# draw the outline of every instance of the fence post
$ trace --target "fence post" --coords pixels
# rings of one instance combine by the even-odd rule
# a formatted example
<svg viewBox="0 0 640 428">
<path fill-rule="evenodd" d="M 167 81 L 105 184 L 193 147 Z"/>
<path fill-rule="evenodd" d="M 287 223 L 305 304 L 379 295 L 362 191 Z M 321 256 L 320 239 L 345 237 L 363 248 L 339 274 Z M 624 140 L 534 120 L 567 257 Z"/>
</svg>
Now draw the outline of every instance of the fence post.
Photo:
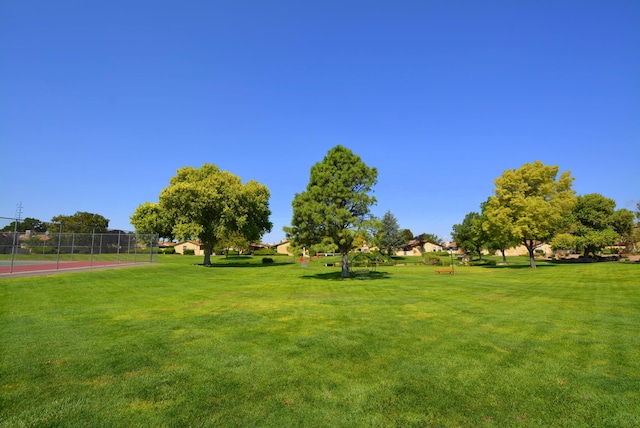
<svg viewBox="0 0 640 428">
<path fill-rule="evenodd" d="M 93 266 L 92 262 L 93 262 L 94 247 L 95 237 L 95 226 L 92 231 L 91 251 L 90 260 L 90 266 Z"/>
<path fill-rule="evenodd" d="M 43 239 L 43 247 L 42 260 L 44 261 L 46 257 L 45 256 L 46 252 L 46 248 L 48 239 L 49 233 L 48 231 L 45 231 L 45 236 Z"/>
<path fill-rule="evenodd" d="M 56 266 L 56 270 L 60 269 L 59 268 L 60 254 L 61 241 L 62 229 L 62 223 L 60 223 L 59 235 L 58 244 L 57 255 Z"/>
<path fill-rule="evenodd" d="M 118 240 L 117 249 L 116 264 L 120 263 L 119 262 L 120 245 L 121 239 L 121 232 L 119 229 L 118 234 Z"/>
<path fill-rule="evenodd" d="M 15 219 L 13 237 L 12 244 L 11 261 L 10 266 L 10 270 L 9 274 L 13 272 L 14 261 L 15 253 L 16 239 L 17 235 L 18 219 Z"/>
<path fill-rule="evenodd" d="M 128 236 L 127 249 L 127 255 L 126 260 L 128 263 L 130 255 L 131 238 L 131 234 L 129 233 L 126 235 Z M 134 258 L 135 260 L 135 257 Z"/>
<path fill-rule="evenodd" d="M 73 261 L 74 248 L 75 240 L 75 232 L 72 232 L 72 238 L 71 249 L 71 253 L 70 260 Z"/>
<path fill-rule="evenodd" d="M 138 239 L 137 234 L 132 236 L 134 236 L 134 263 L 138 262 L 137 261 L 137 257 Z"/>
</svg>

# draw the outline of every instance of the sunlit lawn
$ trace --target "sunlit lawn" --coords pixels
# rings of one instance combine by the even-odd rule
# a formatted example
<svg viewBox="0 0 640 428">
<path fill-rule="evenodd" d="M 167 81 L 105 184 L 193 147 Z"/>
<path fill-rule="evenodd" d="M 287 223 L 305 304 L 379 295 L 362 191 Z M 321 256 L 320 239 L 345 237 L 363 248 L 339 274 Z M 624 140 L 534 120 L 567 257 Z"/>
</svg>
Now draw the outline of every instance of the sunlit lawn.
<svg viewBox="0 0 640 428">
<path fill-rule="evenodd" d="M 542 264 L 535 271 L 517 264 L 505 267 L 456 267 L 456 275 L 437 275 L 430 266 L 383 267 L 359 278 L 340 280 L 339 269 L 315 260 L 306 267 L 275 257 L 275 265 L 262 265 L 259 258 L 214 258 L 219 265 L 209 268 L 196 265 L 202 258 L 185 256 L 160 256 L 161 264 L 142 267 L 0 280 L 0 426 L 123 426 L 320 426 L 599 426 L 640 426 L 640 264 L 607 263 L 583 265 Z"/>
</svg>

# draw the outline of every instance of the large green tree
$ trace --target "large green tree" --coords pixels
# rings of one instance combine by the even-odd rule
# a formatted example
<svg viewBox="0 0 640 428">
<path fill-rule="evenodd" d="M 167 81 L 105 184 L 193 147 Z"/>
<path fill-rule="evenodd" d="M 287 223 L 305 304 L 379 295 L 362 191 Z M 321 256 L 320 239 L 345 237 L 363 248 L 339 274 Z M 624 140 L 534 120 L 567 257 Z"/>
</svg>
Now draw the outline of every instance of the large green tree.
<svg viewBox="0 0 640 428">
<path fill-rule="evenodd" d="M 99 233 L 103 233 L 108 230 L 109 220 L 102 215 L 88 212 L 79 211 L 72 215 L 62 215 L 54 216 L 50 222 L 62 224 L 62 233 L 90 233 L 94 232 Z"/>
<path fill-rule="evenodd" d="M 612 217 L 615 210 L 616 201 L 595 193 L 593 194 L 581 195 L 577 197 L 575 205 L 570 216 L 573 222 L 576 249 L 583 250 L 585 256 L 591 254 L 596 255 L 597 251 L 606 246 L 614 244 L 619 236 L 612 227 Z"/>
<path fill-rule="evenodd" d="M 548 166 L 539 161 L 522 165 L 519 169 L 506 170 L 503 175 L 495 180 L 495 186 L 494 195 L 489 198 L 484 208 L 484 213 L 490 222 L 497 227 L 505 229 L 505 233 L 517 238 L 527 248 L 530 259 L 530 267 L 535 268 L 535 248 L 543 242 L 549 242 L 561 227 L 564 219 L 571 211 L 575 202 L 575 193 L 572 189 L 573 179 L 568 171 L 564 172 L 558 177 L 559 166 Z"/>
<path fill-rule="evenodd" d="M 315 244 L 329 241 L 336 246 L 342 257 L 342 277 L 349 277 L 349 265 L 348 254 L 352 250 L 355 238 L 362 229 L 366 227 L 371 219 L 370 208 L 377 200 L 370 193 L 377 180 L 377 169 L 368 167 L 360 158 L 347 148 L 339 145 L 330 150 L 323 160 L 312 166 L 310 173 L 310 179 L 305 191 L 295 195 L 293 202 L 293 217 L 290 227 L 285 227 L 288 239 L 292 240 L 295 246 L 304 246 L 309 248 Z"/>
<path fill-rule="evenodd" d="M 482 251 L 488 242 L 488 235 L 483 229 L 482 225 L 484 218 L 479 212 L 470 212 L 465 217 L 462 223 L 453 225 L 452 237 L 458 247 L 463 249 L 467 252 L 476 253 L 481 260 L 482 257 Z"/>
<path fill-rule="evenodd" d="M 253 180 L 243 184 L 239 177 L 229 172 L 221 170 L 213 164 L 203 164 L 201 168 L 185 167 L 178 170 L 175 176 L 170 179 L 169 186 L 161 191 L 158 204 L 141 204 L 132 217 L 132 222 L 157 233 L 166 234 L 169 228 L 172 236 L 181 239 L 200 239 L 204 248 L 204 265 L 210 265 L 214 247 L 231 236 L 240 235 L 248 241 L 258 240 L 271 229 L 269 202 L 270 193 L 267 187 Z M 145 211 L 152 219 L 145 218 Z"/>
<path fill-rule="evenodd" d="M 613 245 L 621 240 L 626 242 L 632 239 L 633 225 L 633 213 L 626 209 L 615 210 L 616 203 L 613 199 L 607 198 L 600 194 L 595 193 L 578 196 L 571 213 L 566 219 L 566 232 L 557 236 L 552 242 L 553 247 L 566 249 L 573 248 L 583 252 L 584 256 L 591 254 L 595 255 L 604 247 Z"/>
<path fill-rule="evenodd" d="M 374 237 L 373 244 L 379 248 L 381 252 L 385 252 L 391 256 L 394 251 L 405 246 L 406 244 L 405 240 L 401 234 L 397 219 L 390 211 L 387 211 L 380 220 Z"/>
</svg>

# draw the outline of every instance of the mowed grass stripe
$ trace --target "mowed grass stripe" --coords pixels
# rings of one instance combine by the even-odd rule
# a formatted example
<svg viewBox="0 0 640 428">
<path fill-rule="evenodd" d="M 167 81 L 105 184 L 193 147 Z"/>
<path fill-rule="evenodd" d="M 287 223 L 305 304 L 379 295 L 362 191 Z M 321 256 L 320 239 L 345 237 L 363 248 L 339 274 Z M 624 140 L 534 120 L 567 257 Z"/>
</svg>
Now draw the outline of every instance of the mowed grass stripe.
<svg viewBox="0 0 640 428">
<path fill-rule="evenodd" d="M 637 426 L 640 380 L 637 327 L 640 320 L 640 297 L 635 264 L 543 265 L 539 269 L 459 267 L 454 275 L 437 275 L 430 266 L 381 267 L 366 279 L 339 280 L 339 270 L 312 263 L 306 269 L 294 263 L 260 267 L 258 259 L 229 259 L 227 267 L 196 267 L 191 257 L 173 257 L 156 266 L 0 281 L 2 426 L 426 426 L 534 426 Z"/>
</svg>

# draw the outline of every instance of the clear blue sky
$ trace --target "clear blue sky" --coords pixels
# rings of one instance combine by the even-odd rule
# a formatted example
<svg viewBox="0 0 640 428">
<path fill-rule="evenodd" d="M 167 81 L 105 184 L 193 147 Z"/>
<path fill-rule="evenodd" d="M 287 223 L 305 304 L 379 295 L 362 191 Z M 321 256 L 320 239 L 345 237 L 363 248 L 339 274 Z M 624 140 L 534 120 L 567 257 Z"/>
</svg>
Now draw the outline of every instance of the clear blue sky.
<svg viewBox="0 0 640 428">
<path fill-rule="evenodd" d="M 577 194 L 599 193 L 616 200 L 619 208 L 633 208 L 640 197 L 640 1 L 416 1 L 242 1 L 115 1 L 56 1 L 9 0 L 0 2 L 0 216 L 15 216 L 17 203 L 23 203 L 22 216 L 47 220 L 56 215 L 87 211 L 107 216 L 112 228 L 132 230 L 129 217 L 142 202 L 155 200 L 179 167 L 212 163 L 245 179 L 255 179 L 270 188 L 273 231 L 263 241 L 276 242 L 285 237 L 281 227 L 290 223 L 293 194 L 305 190 L 310 168 L 338 143 L 347 147 L 379 170 L 376 215 L 390 210 L 404 228 L 448 238 L 452 227 L 493 193 L 493 180 L 505 171 L 536 160 L 573 172 Z"/>
</svg>

